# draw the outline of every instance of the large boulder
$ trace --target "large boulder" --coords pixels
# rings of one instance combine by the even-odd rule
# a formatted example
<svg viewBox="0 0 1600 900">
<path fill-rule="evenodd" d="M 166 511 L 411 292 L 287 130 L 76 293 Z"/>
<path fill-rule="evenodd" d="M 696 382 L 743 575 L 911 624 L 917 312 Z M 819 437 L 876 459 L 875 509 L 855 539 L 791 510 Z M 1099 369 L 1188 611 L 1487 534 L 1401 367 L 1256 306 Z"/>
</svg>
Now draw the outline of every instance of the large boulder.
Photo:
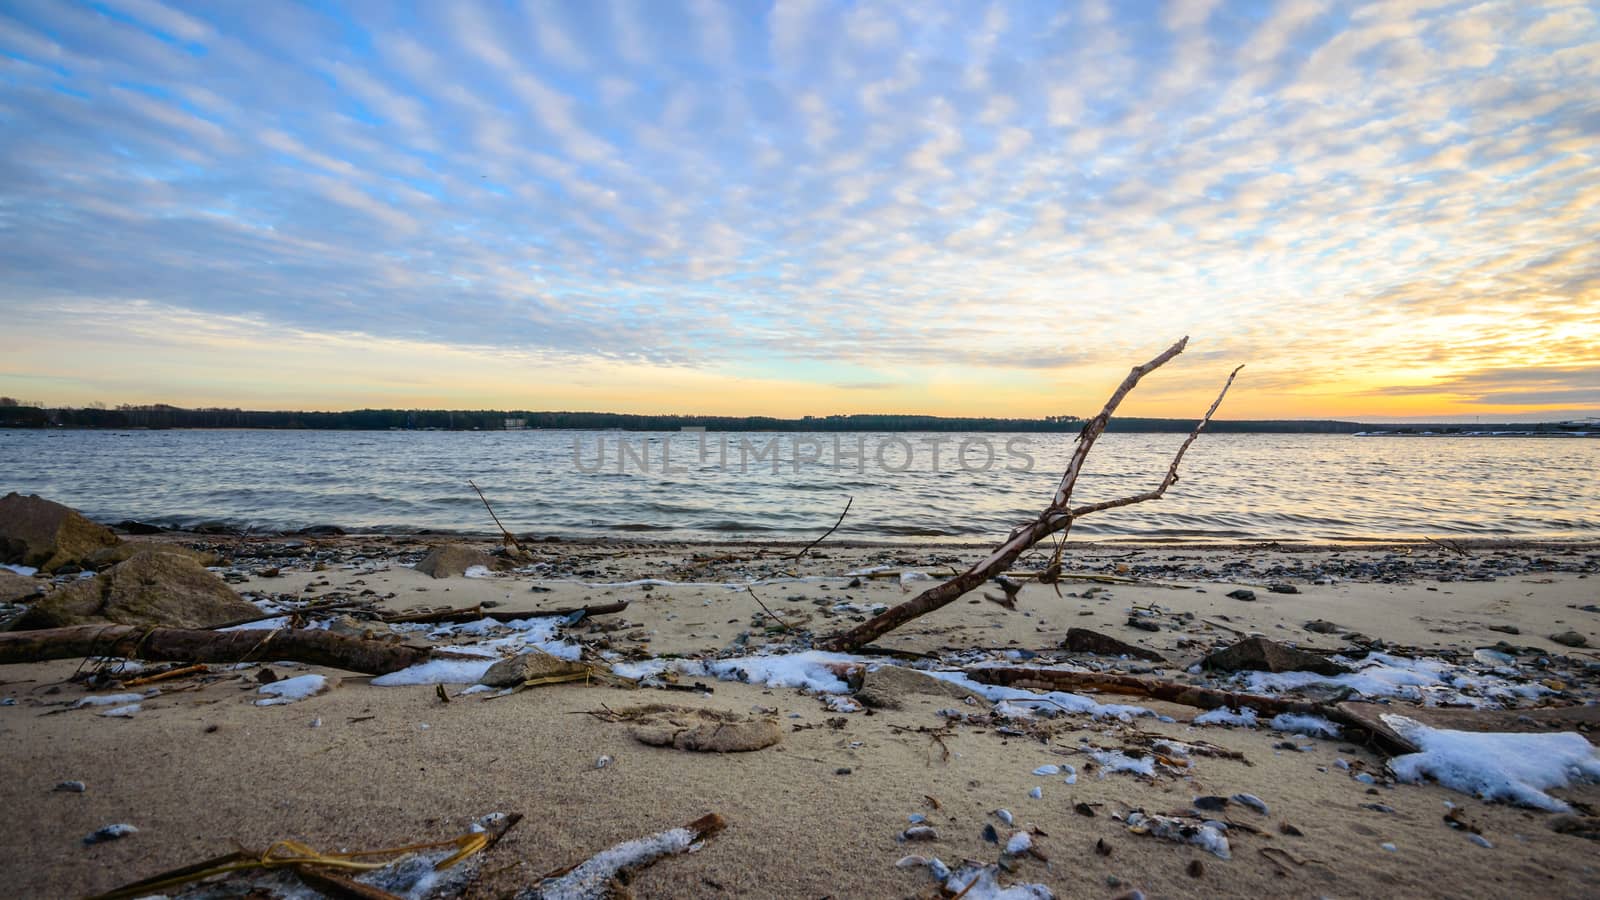
<svg viewBox="0 0 1600 900">
<path fill-rule="evenodd" d="M 219 554 L 199 551 L 177 544 L 146 541 L 126 541 L 114 546 L 101 548 L 87 555 L 83 563 L 85 568 L 99 569 L 125 561 L 141 553 L 164 553 L 189 559 L 203 567 L 220 565 L 222 560 Z"/>
<path fill-rule="evenodd" d="M 463 575 L 470 568 L 480 566 L 496 571 L 504 570 L 511 567 L 511 560 L 496 556 L 484 550 L 457 544 L 446 544 L 434 547 L 414 566 L 415 570 L 437 578 Z"/>
<path fill-rule="evenodd" d="M 30 608 L 13 626 L 17 630 L 107 623 L 195 628 L 206 628 L 259 614 L 259 608 L 237 596 L 223 581 L 192 560 L 182 556 L 161 552 L 141 552 L 92 579 L 81 580 L 50 594 Z"/>
<path fill-rule="evenodd" d="M 1349 669 L 1321 655 L 1290 647 L 1259 636 L 1246 639 L 1209 655 L 1200 662 L 1203 668 L 1227 672 L 1246 671 L 1263 671 L 1275 673 L 1297 671 L 1307 671 L 1329 676 L 1347 673 Z"/>
<path fill-rule="evenodd" d="M 90 554 L 99 549 L 116 545 L 120 540 L 111 530 L 89 520 L 70 508 L 34 495 L 26 496 L 13 492 L 0 499 L 0 562 L 23 565 L 50 572 L 69 564 L 81 565 Z"/>
<path fill-rule="evenodd" d="M 0 603 L 10 603 L 23 600 L 41 591 L 46 584 L 42 581 L 19 575 L 7 570 L 0 569 Z"/>
</svg>

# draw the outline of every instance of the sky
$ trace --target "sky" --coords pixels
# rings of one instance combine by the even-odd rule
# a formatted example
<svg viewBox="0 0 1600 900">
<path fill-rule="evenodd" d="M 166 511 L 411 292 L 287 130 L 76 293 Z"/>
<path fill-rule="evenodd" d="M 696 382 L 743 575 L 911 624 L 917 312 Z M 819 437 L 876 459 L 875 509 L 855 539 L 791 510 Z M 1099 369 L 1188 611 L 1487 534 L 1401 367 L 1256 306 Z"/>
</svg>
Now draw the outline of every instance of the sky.
<svg viewBox="0 0 1600 900">
<path fill-rule="evenodd" d="M 1189 351 L 1141 385 L 1122 408 L 1127 414 L 1197 416 L 1234 365 L 1245 364 L 1222 418 L 1556 419 L 1600 414 L 1600 14 L 1585 2 L 838 2 L 834 0 L 341 3 L 10 0 L 0 6 L 0 393 L 60 405 L 145 403 L 256 408 L 457 407 L 785 415 L 873 412 L 1012 416 L 1091 415 L 1129 368 L 1189 334 Z"/>
</svg>

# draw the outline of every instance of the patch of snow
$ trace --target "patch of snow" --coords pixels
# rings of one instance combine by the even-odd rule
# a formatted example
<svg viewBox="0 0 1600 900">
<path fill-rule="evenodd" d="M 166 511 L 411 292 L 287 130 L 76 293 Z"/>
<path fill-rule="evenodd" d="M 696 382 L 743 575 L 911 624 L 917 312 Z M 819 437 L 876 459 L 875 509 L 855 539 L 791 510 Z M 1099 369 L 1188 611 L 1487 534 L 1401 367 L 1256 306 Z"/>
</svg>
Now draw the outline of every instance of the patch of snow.
<svg viewBox="0 0 1600 900">
<path fill-rule="evenodd" d="M 463 573 L 464 577 L 469 578 L 485 578 L 492 577 L 492 572 L 487 566 L 479 565 L 474 565 L 467 568 Z"/>
<path fill-rule="evenodd" d="M 1225 726 L 1256 727 L 1258 723 L 1257 715 L 1254 709 L 1245 707 L 1236 712 L 1225 707 L 1219 707 L 1195 717 L 1193 723 L 1197 725 L 1210 726 Z"/>
<path fill-rule="evenodd" d="M 1079 694 L 1056 691 L 1039 692 L 1018 688 L 980 683 L 957 671 L 928 670 L 924 673 L 963 687 L 994 703 L 1005 701 L 1037 711 L 1063 712 L 1101 717 L 1127 718 L 1154 716 L 1151 711 L 1142 707 L 1119 704 L 1101 704 L 1090 698 Z"/>
<path fill-rule="evenodd" d="M 257 706 L 279 705 L 296 702 L 326 691 L 329 687 L 326 677 L 319 674 L 307 674 L 277 681 L 259 687 L 258 693 L 266 695 L 270 698 L 256 701 Z"/>
<path fill-rule="evenodd" d="M 138 702 L 116 707 L 102 711 L 97 715 L 108 717 L 115 717 L 130 718 L 141 711 L 141 706 Z"/>
<path fill-rule="evenodd" d="M 113 706 L 134 703 L 144 699 L 146 695 L 138 693 L 120 693 L 122 694 L 98 695 L 93 695 L 82 697 L 75 702 L 72 708 L 79 708 L 93 706 Z"/>
<path fill-rule="evenodd" d="M 1381 719 L 1402 737 L 1421 748 L 1421 752 L 1394 757 L 1387 764 L 1398 780 L 1415 784 L 1428 777 L 1449 788 L 1487 800 L 1564 813 L 1571 807 L 1544 792 L 1550 788 L 1567 787 L 1575 782 L 1600 782 L 1600 759 L 1585 737 L 1574 732 L 1525 734 L 1496 732 L 1482 733 L 1436 729 L 1400 715 L 1384 714 Z"/>
<path fill-rule="evenodd" d="M 469 684 L 479 682 L 496 660 L 486 658 L 481 660 L 435 659 L 374 678 L 370 683 L 377 686 L 404 686 L 438 684 Z"/>
<path fill-rule="evenodd" d="M 1155 775 L 1155 760 L 1153 756 L 1146 756 L 1139 758 L 1130 757 L 1119 750 L 1091 750 L 1087 753 L 1101 768 L 1102 778 L 1106 773 L 1127 772 L 1151 777 Z"/>
<path fill-rule="evenodd" d="M 1012 855 L 1018 855 L 1026 852 L 1032 848 L 1033 842 L 1029 833 L 1025 831 L 1020 831 L 1013 834 L 1008 840 L 1005 846 L 1005 853 Z"/>
<path fill-rule="evenodd" d="M 964 900 L 1054 900 L 1054 895 L 1048 887 L 1034 883 L 1018 884 L 1002 887 L 999 882 L 998 866 L 980 866 L 971 862 L 966 862 L 944 880 L 944 888 L 949 893 L 962 896 Z"/>
<path fill-rule="evenodd" d="M 1336 724 L 1320 716 L 1302 714 L 1284 713 L 1276 716 L 1269 722 L 1269 727 L 1276 730 L 1310 736 L 1337 739 L 1341 734 L 1341 728 Z"/>
<path fill-rule="evenodd" d="M 0 564 L 0 570 L 6 570 L 25 577 L 31 577 L 36 574 L 38 570 L 33 567 L 9 564 Z"/>
</svg>

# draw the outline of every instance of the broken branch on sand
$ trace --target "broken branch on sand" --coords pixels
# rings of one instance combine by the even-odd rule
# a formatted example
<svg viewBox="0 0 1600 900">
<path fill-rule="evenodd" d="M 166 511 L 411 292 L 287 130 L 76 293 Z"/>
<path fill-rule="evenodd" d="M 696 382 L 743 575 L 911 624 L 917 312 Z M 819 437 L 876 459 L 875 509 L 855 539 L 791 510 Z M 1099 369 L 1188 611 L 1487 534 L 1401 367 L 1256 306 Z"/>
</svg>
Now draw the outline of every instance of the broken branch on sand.
<svg viewBox="0 0 1600 900">
<path fill-rule="evenodd" d="M 847 504 L 832 527 L 822 535 L 813 541 L 792 557 L 792 562 L 796 564 L 810 551 L 836 531 L 843 521 L 853 503 L 853 495 L 847 496 Z"/>
<path fill-rule="evenodd" d="M 222 631 L 119 625 L 84 625 L 0 634 L 0 665 L 82 657 L 111 656 L 154 661 L 185 661 L 203 663 L 230 663 L 267 660 L 286 660 L 376 675 L 397 671 L 428 660 L 431 651 L 427 648 L 347 636 L 318 629 L 257 629 Z"/>
<path fill-rule="evenodd" d="M 1144 376 L 1182 353 L 1188 341 L 1186 336 L 1145 364 L 1134 367 L 1112 395 L 1100 413 L 1086 423 L 1077 440 L 1077 446 L 1051 501 L 1033 522 L 1020 526 L 991 554 L 962 573 L 849 630 L 832 635 L 817 644 L 825 650 L 848 651 L 872 641 L 910 621 L 949 604 L 1005 570 L 1028 549 L 1054 533 L 1062 532 L 1062 540 L 1076 518 L 1096 512 L 1158 499 L 1178 480 L 1178 468 L 1183 456 L 1209 422 L 1242 366 L 1233 370 L 1214 402 L 1177 450 L 1161 483 L 1150 492 L 1071 508 L 1071 496 L 1087 456 L 1122 400 Z M 1059 568 L 1059 549 L 1051 568 Z"/>
<path fill-rule="evenodd" d="M 690 852 L 701 843 L 723 830 L 726 824 L 720 815 L 711 813 L 681 827 L 617 844 L 581 863 L 555 871 L 546 876 L 540 885 L 524 890 L 516 895 L 516 900 L 599 900 L 612 896 L 618 876 L 628 871 L 648 865 L 666 856 Z"/>
<path fill-rule="evenodd" d="M 481 490 L 473 480 L 469 479 L 469 484 L 478 495 L 497 526 L 501 532 L 504 545 L 509 549 L 520 555 L 525 553 L 519 542 L 502 524 L 493 510 L 489 502 Z"/>
<path fill-rule="evenodd" d="M 623 612 L 628 608 L 629 601 L 624 600 L 606 604 L 543 610 L 518 610 L 488 609 L 481 606 L 440 610 L 430 612 L 385 616 L 380 620 L 386 624 L 424 624 L 469 622 L 491 617 L 502 621 L 546 617 L 569 617 L 582 612 L 582 618 Z"/>
</svg>

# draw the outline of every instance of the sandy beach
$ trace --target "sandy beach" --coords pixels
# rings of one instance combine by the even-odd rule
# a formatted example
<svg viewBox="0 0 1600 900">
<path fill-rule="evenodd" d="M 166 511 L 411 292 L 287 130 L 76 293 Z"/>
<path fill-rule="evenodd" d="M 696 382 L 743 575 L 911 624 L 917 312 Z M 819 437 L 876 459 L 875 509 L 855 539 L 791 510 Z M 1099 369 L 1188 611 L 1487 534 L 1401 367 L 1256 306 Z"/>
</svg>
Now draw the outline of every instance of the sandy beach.
<svg viewBox="0 0 1600 900">
<path fill-rule="evenodd" d="M 1299 896 L 1593 896 L 1600 888 L 1593 840 L 1551 828 L 1592 814 L 1600 795 L 1594 784 L 1552 789 L 1571 815 L 1494 803 L 1433 783 L 1396 783 L 1385 770 L 1386 752 L 1355 737 L 1317 738 L 1268 728 L 1194 725 L 1199 708 L 1132 697 L 1084 694 L 1096 703 L 1136 705 L 1156 715 L 1001 715 L 993 703 L 904 689 L 894 706 L 843 712 L 839 693 L 721 678 L 699 661 L 797 649 L 791 630 L 823 635 L 905 599 L 986 553 L 985 546 L 820 546 L 796 565 L 797 545 L 538 542 L 514 570 L 435 579 L 411 568 L 439 538 L 396 536 L 234 538 L 169 534 L 150 539 L 221 553 L 221 573 L 244 598 L 278 606 L 343 599 L 366 602 L 333 627 L 390 633 L 377 614 L 451 607 L 521 612 L 629 602 L 621 613 L 594 616 L 558 633 L 592 658 L 683 668 L 678 685 L 704 684 L 709 692 L 573 683 L 540 685 L 504 697 L 427 683 L 383 687 L 350 672 L 270 662 L 159 682 L 131 717 L 109 717 L 80 698 L 131 691 L 78 659 L 0 667 L 0 798 L 13 820 L 0 847 L 0 879 L 11 897 L 81 897 L 230 851 L 290 838 L 327 851 L 388 847 L 456 837 L 488 813 L 525 817 L 482 857 L 463 897 L 505 897 L 612 845 L 718 813 L 727 828 L 697 851 L 638 870 L 630 885 L 638 897 L 941 897 L 939 880 L 909 856 L 1006 864 L 1000 882 L 1042 885 L 1058 897 Z M 1593 706 L 1600 689 L 1596 651 L 1549 640 L 1570 630 L 1600 645 L 1600 546 L 1580 544 L 1445 547 L 1423 544 L 1354 547 L 1070 545 L 1060 584 L 1025 583 L 1011 610 L 977 592 L 883 637 L 863 663 L 954 670 L 980 665 L 1043 665 L 1212 684 L 1219 678 L 1185 671 L 1206 653 L 1254 633 L 1305 648 L 1477 665 L 1481 683 L 1454 678 L 1425 700 L 1382 697 L 1397 712 L 1465 699 L 1494 706 L 1495 684 L 1540 687 L 1511 695 L 1516 706 Z M 646 704 L 715 709 L 777 721 L 782 740 L 750 753 L 703 753 L 641 743 L 613 713 Z M 1232 858 L 1129 828 L 1129 816 L 1191 812 L 1196 797 L 1259 797 L 1267 813 L 1234 801 L 1223 812 Z M 1064 651 L 1068 628 L 1087 628 L 1163 655 L 1166 663 Z M 333 689 L 289 704 L 257 706 L 264 680 L 322 673 Z M 1165 760 L 1145 776 L 1094 763 L 1093 750 L 1137 753 L 1165 740 Z M 402 630 L 407 643 L 480 643 L 499 632 L 425 625 Z M 1494 677 L 1473 653 L 1505 643 L 1516 662 Z M 83 837 L 112 822 L 139 829 L 125 838 L 85 847 Z M 1027 832 L 1036 854 L 1001 853 L 1014 833 Z M 933 841 L 905 840 L 911 824 L 932 826 Z M 1480 836 L 1445 821 L 1451 810 Z M 80 780 L 82 793 L 53 789 Z"/>
</svg>

